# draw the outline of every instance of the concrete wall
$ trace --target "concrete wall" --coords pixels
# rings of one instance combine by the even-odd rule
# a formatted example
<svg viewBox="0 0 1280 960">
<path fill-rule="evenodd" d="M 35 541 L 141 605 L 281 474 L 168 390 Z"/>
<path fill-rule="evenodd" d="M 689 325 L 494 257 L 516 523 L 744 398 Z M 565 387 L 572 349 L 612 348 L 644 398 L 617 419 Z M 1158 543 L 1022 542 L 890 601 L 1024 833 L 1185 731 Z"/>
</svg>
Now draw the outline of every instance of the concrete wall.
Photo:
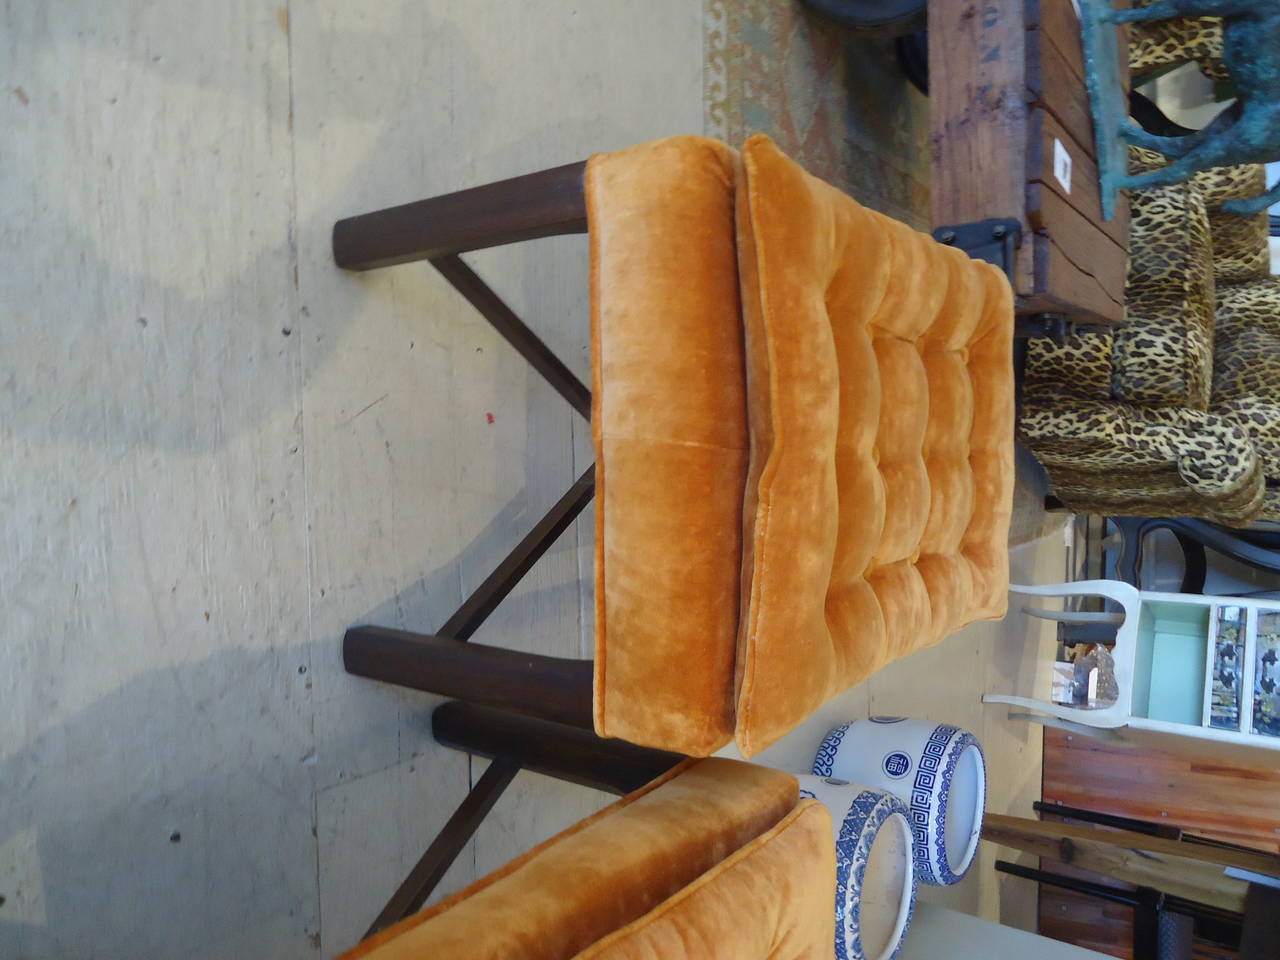
<svg viewBox="0 0 1280 960">
<path fill-rule="evenodd" d="M 339 636 L 352 622 L 433 629 L 573 479 L 591 455 L 581 422 L 426 265 L 355 277 L 334 270 L 327 242 L 336 217 L 570 161 L 646 138 L 701 129 L 701 11 L 686 0 L 595 3 L 420 0 L 170 3 L 15 0 L 0 9 L 0 199 L 0 695 L 0 957 L 296 957 L 333 954 L 351 945 L 480 771 L 428 739 L 429 699 L 346 677 L 340 665 Z M 473 261 L 579 373 L 586 373 L 585 242 L 576 237 L 478 256 Z M 568 534 L 478 640 L 577 655 L 589 630 L 590 598 L 577 587 L 591 530 Z M 451 890 L 599 805 L 600 796 L 523 776 L 445 882 Z"/>
</svg>

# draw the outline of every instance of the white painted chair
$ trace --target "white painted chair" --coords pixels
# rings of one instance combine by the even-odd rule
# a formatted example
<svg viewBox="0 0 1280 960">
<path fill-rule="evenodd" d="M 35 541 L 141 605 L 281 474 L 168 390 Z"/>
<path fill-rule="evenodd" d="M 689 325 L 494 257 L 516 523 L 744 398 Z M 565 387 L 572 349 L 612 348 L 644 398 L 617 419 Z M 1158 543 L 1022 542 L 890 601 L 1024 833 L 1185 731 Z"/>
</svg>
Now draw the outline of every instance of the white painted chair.
<svg viewBox="0 0 1280 960">
<path fill-rule="evenodd" d="M 1011 695 L 989 694 L 983 697 L 984 702 L 1014 705 L 1056 718 L 1102 728 L 1124 727 L 1130 719 L 1141 598 L 1138 590 L 1129 584 L 1109 579 L 1039 586 L 1011 585 L 1010 592 L 1039 597 L 1101 596 L 1113 602 L 1120 610 L 1103 614 L 1024 608 L 1023 612 L 1037 617 L 1068 622 L 1104 622 L 1117 624 L 1115 642 L 1112 650 L 1118 694 L 1115 703 L 1103 708 L 1089 709 L 1059 704 L 1046 700 Z"/>
</svg>

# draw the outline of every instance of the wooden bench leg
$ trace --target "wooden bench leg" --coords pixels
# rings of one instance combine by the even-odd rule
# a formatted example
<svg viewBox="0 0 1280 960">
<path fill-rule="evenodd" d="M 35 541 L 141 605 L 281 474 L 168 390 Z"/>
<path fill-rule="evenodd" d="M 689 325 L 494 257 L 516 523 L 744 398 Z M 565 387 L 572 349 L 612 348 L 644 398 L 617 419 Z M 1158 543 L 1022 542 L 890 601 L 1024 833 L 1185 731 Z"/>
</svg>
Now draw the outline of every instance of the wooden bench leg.
<svg viewBox="0 0 1280 960">
<path fill-rule="evenodd" d="M 623 740 L 602 738 L 590 730 L 544 720 L 530 719 L 471 703 L 452 701 L 436 707 L 432 717 L 433 734 L 438 743 L 497 761 L 509 761 L 534 772 L 618 795 L 625 795 L 648 783 L 685 759 L 681 754 L 638 746 Z"/>
<path fill-rule="evenodd" d="M 549 657 L 442 637 L 372 626 L 349 628 L 343 640 L 344 666 L 349 673 L 441 695 L 466 699 L 477 703 L 588 730 L 593 729 L 592 706 L 593 665 L 591 661 Z"/>
<path fill-rule="evenodd" d="M 572 164 L 345 219 L 335 223 L 332 240 L 335 263 L 345 269 L 362 271 L 427 259 L 582 416 L 590 418 L 590 391 L 467 264 L 457 255 L 463 252 L 548 236 L 587 232 L 584 180 L 586 161 Z"/>
<path fill-rule="evenodd" d="M 420 690 L 468 700 L 590 729 L 592 725 L 592 665 L 590 661 L 548 657 L 465 643 L 584 508 L 594 493 L 594 467 L 585 473 L 466 600 L 434 636 L 374 626 L 351 627 L 344 636 L 344 665 L 350 673 Z"/>
<path fill-rule="evenodd" d="M 583 181 L 587 162 L 580 162 L 340 220 L 333 227 L 333 251 L 336 264 L 344 269 L 365 270 L 428 259 L 531 239 L 586 231 L 586 207 Z"/>
<path fill-rule="evenodd" d="M 487 769 L 364 934 L 364 940 L 418 911 L 423 905 L 494 805 L 520 770 L 517 764 L 505 761 L 494 761 Z"/>
<path fill-rule="evenodd" d="M 342 220 L 334 225 L 333 248 L 336 263 L 345 269 L 366 270 L 427 259 L 582 416 L 591 418 L 591 392 L 458 255 L 465 251 L 560 234 L 586 232 L 585 161 Z M 422 690 L 462 698 L 589 729 L 592 725 L 592 663 L 531 655 L 489 647 L 471 648 L 465 643 L 543 554 L 570 525 L 594 495 L 594 469 L 588 469 L 434 636 L 366 626 L 349 629 L 344 638 L 344 662 L 348 672 Z"/>
<path fill-rule="evenodd" d="M 472 305 L 579 414 L 589 420 L 591 416 L 591 392 L 585 385 L 458 255 L 448 255 L 432 259 L 432 264 Z"/>
<path fill-rule="evenodd" d="M 438 635 L 464 640 L 468 639 L 564 531 L 568 528 L 594 495 L 594 465 L 586 470 L 569 490 L 533 528 L 530 532 L 463 603 L 438 631 Z"/>
</svg>

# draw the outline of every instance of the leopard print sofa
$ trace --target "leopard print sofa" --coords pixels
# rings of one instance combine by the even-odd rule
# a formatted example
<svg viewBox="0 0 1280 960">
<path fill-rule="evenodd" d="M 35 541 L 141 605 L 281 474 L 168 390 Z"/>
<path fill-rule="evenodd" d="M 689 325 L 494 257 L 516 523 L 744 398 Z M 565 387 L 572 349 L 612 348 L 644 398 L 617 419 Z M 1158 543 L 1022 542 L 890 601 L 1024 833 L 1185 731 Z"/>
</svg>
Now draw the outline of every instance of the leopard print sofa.
<svg viewBox="0 0 1280 960">
<path fill-rule="evenodd" d="M 1130 36 L 1130 71 L 1135 83 L 1187 62 L 1195 61 L 1203 73 L 1212 80 L 1228 80 L 1230 76 L 1223 65 L 1223 31 L 1221 18 L 1213 17 L 1163 20 L 1132 25 Z M 1142 0 L 1134 6 L 1146 6 L 1153 0 Z"/>
<path fill-rule="evenodd" d="M 1269 276 L 1266 216 L 1240 219 L 1217 210 L 1223 199 L 1256 192 L 1262 168 L 1238 167 L 1206 171 L 1189 183 L 1133 194 L 1126 322 L 1119 330 L 1079 334 L 1062 347 L 1040 338 L 1029 343 L 1019 426 L 1020 437 L 1048 469 L 1054 494 L 1077 512 L 1150 516 L 1193 516 L 1239 526 L 1257 519 L 1280 519 L 1280 279 Z M 1164 163 L 1161 156 L 1134 150 L 1131 163 L 1135 171 Z"/>
</svg>

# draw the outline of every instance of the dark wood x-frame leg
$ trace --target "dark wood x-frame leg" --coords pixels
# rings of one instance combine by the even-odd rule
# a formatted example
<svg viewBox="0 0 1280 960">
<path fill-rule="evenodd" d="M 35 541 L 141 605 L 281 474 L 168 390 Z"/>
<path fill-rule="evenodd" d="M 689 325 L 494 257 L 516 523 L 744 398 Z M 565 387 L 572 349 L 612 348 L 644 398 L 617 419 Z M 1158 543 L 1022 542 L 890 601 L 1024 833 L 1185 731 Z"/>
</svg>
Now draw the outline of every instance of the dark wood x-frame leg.
<svg viewBox="0 0 1280 960">
<path fill-rule="evenodd" d="M 548 657 L 466 642 L 579 514 L 594 494 L 594 468 L 590 467 L 433 635 L 373 626 L 352 627 L 343 637 L 344 664 L 349 673 L 460 699 L 435 709 L 432 728 L 438 742 L 493 761 L 370 927 L 367 937 L 420 909 L 496 801 L 522 768 L 619 794 L 635 790 L 684 758 L 679 755 L 596 737 L 592 721 L 592 662 Z M 460 257 L 462 252 L 542 237 L 587 231 L 582 162 L 343 220 L 334 225 L 333 248 L 337 266 L 360 271 L 427 259 L 584 418 L 591 415 L 591 392 Z"/>
<path fill-rule="evenodd" d="M 339 267 L 361 271 L 427 259 L 528 362 L 584 417 L 590 418 L 591 392 L 518 316 L 460 257 L 462 252 L 543 237 L 587 231 L 584 185 L 585 161 L 342 220 L 333 229 L 334 258 Z M 466 641 L 581 512 L 594 494 L 594 468 L 588 468 L 568 491 L 433 635 L 362 626 L 349 629 L 344 638 L 344 663 L 350 673 L 563 722 L 591 727 L 590 662 L 520 654 L 492 647 L 470 647 Z"/>
</svg>

